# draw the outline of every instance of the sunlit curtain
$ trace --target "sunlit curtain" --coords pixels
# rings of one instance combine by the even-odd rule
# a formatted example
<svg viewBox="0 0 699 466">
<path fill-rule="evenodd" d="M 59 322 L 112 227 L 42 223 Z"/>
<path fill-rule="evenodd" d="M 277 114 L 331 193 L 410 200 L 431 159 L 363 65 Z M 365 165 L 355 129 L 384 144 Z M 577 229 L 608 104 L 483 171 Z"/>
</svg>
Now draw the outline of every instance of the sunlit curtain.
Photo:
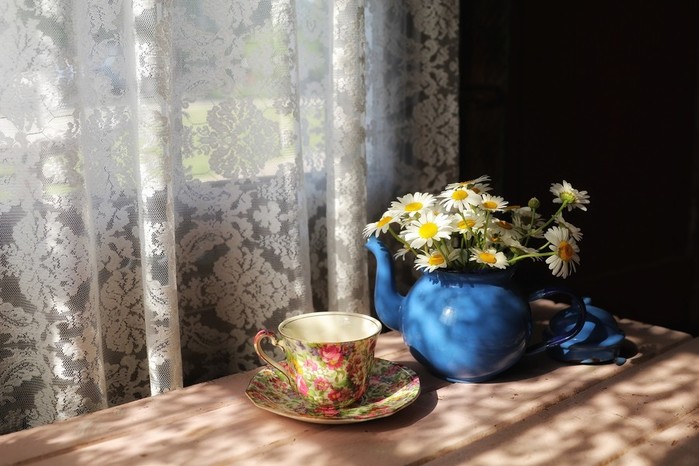
<svg viewBox="0 0 699 466">
<path fill-rule="evenodd" d="M 371 313 L 368 258 L 360 231 L 370 218 L 377 216 L 393 197 L 409 191 L 433 191 L 458 177 L 458 1 L 315 0 L 5 0 L 0 3 L 0 333 L 0 434 L 40 425 L 259 366 L 250 340 L 258 328 L 273 328 L 287 315 L 331 309 Z"/>
</svg>

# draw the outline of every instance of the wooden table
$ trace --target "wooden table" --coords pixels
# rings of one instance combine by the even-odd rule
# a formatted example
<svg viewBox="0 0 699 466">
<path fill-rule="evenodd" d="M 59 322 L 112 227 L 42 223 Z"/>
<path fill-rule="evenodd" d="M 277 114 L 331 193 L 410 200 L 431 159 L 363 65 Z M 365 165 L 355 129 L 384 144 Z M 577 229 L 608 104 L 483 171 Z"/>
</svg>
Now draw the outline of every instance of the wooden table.
<svg viewBox="0 0 699 466">
<path fill-rule="evenodd" d="M 420 374 L 422 393 L 413 404 L 389 417 L 356 424 L 334 425 L 311 424 L 282 417 L 255 407 L 243 393 L 255 371 L 234 375 L 49 425 L 0 436 L 0 464 L 63 465 L 306 465 L 485 465 L 616 464 L 620 465 L 699 465 L 699 341 L 687 334 L 628 320 L 619 321 L 635 354 L 623 365 L 567 365 L 542 354 L 525 358 L 505 374 L 488 383 L 451 384 L 433 376 L 411 358 L 399 335 L 393 332 L 381 336 L 376 356 L 404 364 Z"/>
</svg>

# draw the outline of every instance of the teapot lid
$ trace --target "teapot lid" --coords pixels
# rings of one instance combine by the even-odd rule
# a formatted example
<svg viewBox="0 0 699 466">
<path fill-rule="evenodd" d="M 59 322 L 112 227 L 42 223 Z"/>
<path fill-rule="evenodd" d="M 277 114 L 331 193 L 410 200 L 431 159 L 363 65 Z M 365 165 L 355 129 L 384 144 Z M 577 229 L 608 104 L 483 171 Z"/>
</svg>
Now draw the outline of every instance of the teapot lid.
<svg viewBox="0 0 699 466">
<path fill-rule="evenodd" d="M 588 296 L 583 299 L 586 306 L 587 315 L 582 330 L 574 337 L 558 345 L 547 349 L 548 354 L 557 360 L 582 364 L 596 364 L 614 362 L 619 365 L 624 363 L 626 359 L 619 355 L 621 345 L 625 338 L 625 333 L 621 330 L 613 316 L 608 312 L 598 307 L 590 305 L 591 300 Z M 544 331 L 544 335 L 548 338 L 558 335 L 564 334 L 576 324 L 576 312 L 569 307 L 555 314 L 550 320 L 548 326 Z"/>
</svg>

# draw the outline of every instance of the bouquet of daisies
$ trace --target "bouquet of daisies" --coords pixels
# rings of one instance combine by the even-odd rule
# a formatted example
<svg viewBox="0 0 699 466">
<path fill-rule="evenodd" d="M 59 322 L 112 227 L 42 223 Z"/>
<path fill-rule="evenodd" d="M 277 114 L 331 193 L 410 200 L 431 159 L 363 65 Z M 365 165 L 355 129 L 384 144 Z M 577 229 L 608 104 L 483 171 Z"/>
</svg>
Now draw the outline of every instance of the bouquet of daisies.
<svg viewBox="0 0 699 466">
<path fill-rule="evenodd" d="M 491 268 L 504 269 L 522 260 L 529 259 L 538 260 L 544 258 L 553 275 L 565 278 L 574 272 L 580 261 L 578 244 L 582 238 L 581 230 L 563 218 L 563 213 L 577 209 L 586 211 L 589 197 L 586 191 L 579 191 L 566 182 L 552 184 L 549 191 L 554 195 L 553 204 L 560 204 L 555 212 L 545 220 L 539 212 L 540 202 L 535 198 L 530 199 L 526 207 L 511 205 L 501 197 L 491 194 L 490 178 L 486 175 L 472 180 L 447 185 L 439 195 L 416 192 L 397 198 L 379 220 L 364 226 L 364 236 L 391 234 L 402 246 L 395 257 L 413 256 L 416 269 L 431 272 L 437 270 L 467 271 Z"/>
</svg>

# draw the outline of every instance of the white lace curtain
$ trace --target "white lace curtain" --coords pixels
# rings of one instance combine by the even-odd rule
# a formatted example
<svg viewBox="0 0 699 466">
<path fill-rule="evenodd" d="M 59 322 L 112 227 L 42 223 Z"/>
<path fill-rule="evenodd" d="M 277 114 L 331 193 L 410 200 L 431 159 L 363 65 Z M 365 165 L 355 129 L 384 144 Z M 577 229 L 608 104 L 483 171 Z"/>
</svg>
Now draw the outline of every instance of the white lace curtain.
<svg viewBox="0 0 699 466">
<path fill-rule="evenodd" d="M 6 0 L 0 3 L 0 368 L 0 434 L 31 427 L 170 390 L 259 365 L 250 341 L 258 328 L 273 328 L 287 315 L 327 309 L 370 313 L 368 266 L 361 231 L 368 217 L 377 216 L 393 197 L 412 190 L 436 190 L 457 177 L 458 3 L 454 1 L 316 0 Z"/>
</svg>

